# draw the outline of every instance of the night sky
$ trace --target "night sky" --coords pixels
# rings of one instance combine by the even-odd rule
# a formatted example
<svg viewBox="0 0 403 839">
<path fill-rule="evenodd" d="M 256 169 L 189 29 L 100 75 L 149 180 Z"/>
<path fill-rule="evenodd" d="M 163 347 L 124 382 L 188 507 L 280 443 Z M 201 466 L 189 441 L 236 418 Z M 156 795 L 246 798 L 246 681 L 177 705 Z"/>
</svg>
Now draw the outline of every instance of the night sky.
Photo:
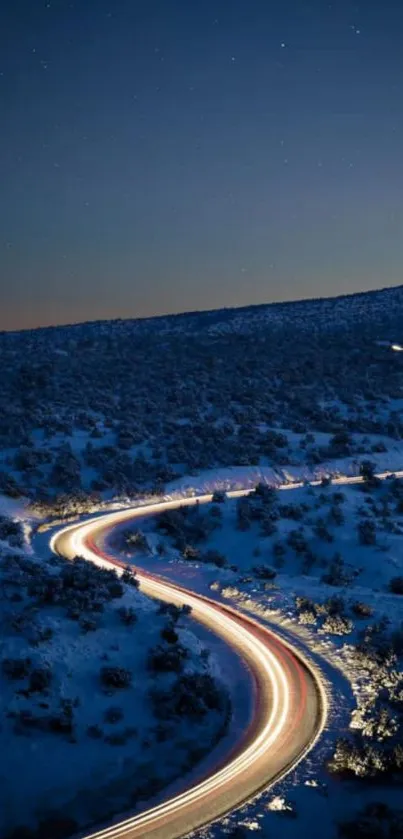
<svg viewBox="0 0 403 839">
<path fill-rule="evenodd" d="M 148 0 L 2 0 L 0 14 L 0 328 L 7 329 L 104 318 L 131 317 L 337 294 L 402 283 L 403 275 L 403 0 L 335 0 L 331 3 L 316 0 Z"/>
</svg>

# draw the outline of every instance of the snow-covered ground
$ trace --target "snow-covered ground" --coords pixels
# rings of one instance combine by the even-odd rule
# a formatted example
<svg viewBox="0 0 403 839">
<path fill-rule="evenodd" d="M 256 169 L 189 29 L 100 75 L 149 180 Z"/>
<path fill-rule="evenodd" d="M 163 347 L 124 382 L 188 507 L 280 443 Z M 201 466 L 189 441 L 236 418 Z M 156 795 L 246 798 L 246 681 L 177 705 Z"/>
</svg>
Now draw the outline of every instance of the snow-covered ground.
<svg viewBox="0 0 403 839">
<path fill-rule="evenodd" d="M 177 777 L 183 776 L 224 733 L 227 713 L 226 689 L 221 685 L 219 665 L 193 630 L 188 617 L 162 608 L 139 592 L 134 585 L 120 583 L 114 574 L 105 573 L 88 564 L 74 566 L 59 559 L 26 555 L 18 526 L 15 533 L 1 543 L 0 568 L 1 657 L 0 680 L 1 727 L 0 732 L 0 836 L 4 839 L 19 827 L 33 830 L 20 835 L 55 838 L 78 824 L 93 824 L 150 799 Z M 207 709 L 203 696 L 213 696 L 216 710 Z M 187 696 L 188 706 L 178 704 L 182 692 Z"/>
<path fill-rule="evenodd" d="M 156 741 L 144 692 L 150 681 L 145 648 L 139 651 L 139 637 L 155 645 L 162 617 L 134 590 L 104 604 L 99 628 L 85 629 L 56 605 L 40 604 L 40 619 L 30 610 L 25 571 L 14 571 L 20 550 L 39 568 L 56 574 L 59 566 L 47 562 L 46 531 L 35 537 L 39 560 L 30 541 L 43 519 L 80 515 L 153 497 L 181 497 L 218 488 L 235 489 L 263 481 L 276 485 L 326 476 L 356 475 L 363 460 L 370 459 L 379 472 L 403 470 L 403 357 L 389 347 L 403 338 L 403 286 L 349 297 L 191 314 L 140 321 L 115 321 L 0 335 L 2 366 L 0 394 L 0 514 L 22 522 L 24 542 L 11 550 L 17 558 L 4 571 L 22 574 L 25 584 L 4 597 L 6 627 L 4 657 L 29 647 L 30 668 L 51 661 L 54 674 L 47 695 L 26 690 L 30 674 L 20 684 L 2 676 L 2 702 L 17 715 L 26 705 L 45 716 L 74 714 L 74 734 L 44 730 L 50 723 L 6 716 L 0 734 L 0 747 L 16 743 L 15 759 L 22 768 L 17 784 L 7 764 L 1 778 L 7 824 L 20 812 L 34 813 L 34 798 L 50 784 L 56 813 L 70 801 L 72 788 L 62 780 L 69 775 L 75 791 L 89 777 L 115 783 L 122 768 L 131 772 L 133 753 L 159 770 L 166 743 L 184 739 L 179 720 L 167 740 Z M 400 645 L 401 595 L 394 593 L 392 579 L 402 577 L 402 520 L 400 491 L 391 481 L 364 494 L 358 487 L 289 488 L 274 504 L 296 508 L 261 520 L 242 512 L 244 530 L 237 527 L 235 501 L 222 503 L 212 517 L 216 525 L 195 548 L 216 551 L 216 564 L 180 557 L 184 549 L 143 523 L 152 551 L 134 559 L 188 579 L 190 585 L 209 586 L 212 596 L 230 598 L 287 628 L 342 668 L 353 683 L 358 704 L 366 703 L 366 685 L 375 691 L 368 714 L 370 722 L 385 709 L 400 720 L 402 703 L 393 672 L 401 673 L 401 658 L 392 648 Z M 335 750 L 334 740 L 342 728 L 351 739 L 348 724 L 335 715 L 328 740 L 288 780 L 253 807 L 205 832 L 219 839 L 246 820 L 246 835 L 258 829 L 262 837 L 280 834 L 291 839 L 305 833 L 315 839 L 357 834 L 338 834 L 337 820 L 357 813 L 366 800 L 392 802 L 395 777 L 383 771 L 370 780 L 342 780 L 322 767 Z M 115 704 L 115 697 L 105 697 L 98 678 L 103 656 L 135 662 L 132 686 L 117 692 L 124 714 L 121 721 L 105 723 L 106 703 Z M 369 761 L 368 748 L 373 746 L 379 763 L 384 745 L 358 729 L 360 752 L 343 758 L 358 767 Z M 185 666 L 208 667 L 198 654 L 194 630 L 179 630 L 190 649 Z M 132 727 L 133 712 L 145 725 L 144 735 L 128 733 L 126 744 L 108 740 L 110 732 Z M 349 717 L 353 704 L 347 683 L 335 685 L 336 702 Z M 23 631 L 7 624 L 7 613 L 28 607 L 31 617 Z M 133 603 L 138 622 L 127 627 L 115 613 L 124 602 Z M 178 745 L 167 755 L 168 771 L 177 772 L 184 749 Z M 84 795 L 74 800 L 79 820 L 95 800 Z M 43 742 L 50 742 L 61 762 L 40 756 Z M 11 552 L 0 526 L 0 549 L 3 555 Z M 282 798 L 298 801 L 295 819 Z M 265 578 L 253 568 L 268 565 L 274 571 Z M 101 727 L 102 736 L 88 735 L 87 726 Z M 214 734 L 208 716 L 203 741 Z M 398 824 L 387 827 L 394 839 L 400 835 Z M 46 633 L 38 642 L 36 634 L 44 621 Z M 55 839 L 55 824 L 47 828 L 50 839 Z M 15 734 L 16 721 L 25 733 Z"/>
<path fill-rule="evenodd" d="M 292 839 L 304 832 L 313 806 L 318 817 L 309 827 L 309 835 L 315 839 L 337 837 L 337 822 L 356 818 L 358 810 L 377 799 L 399 809 L 399 770 L 391 774 L 385 767 L 372 778 L 367 756 L 372 747 L 383 761 L 384 747 L 390 762 L 399 742 L 402 720 L 403 594 L 394 593 L 392 580 L 403 580 L 403 481 L 390 478 L 378 484 L 310 486 L 276 492 L 267 502 L 258 496 L 205 505 L 173 517 L 173 531 L 169 521 L 136 520 L 135 529 L 143 534 L 150 549 L 143 553 L 137 548 L 132 555 L 132 561 L 185 580 L 196 587 L 208 583 L 213 596 L 220 596 L 274 624 L 280 633 L 290 633 L 316 656 L 332 684 L 333 708 L 327 731 L 318 749 L 274 791 L 262 795 L 259 800 L 221 823 L 197 834 L 201 837 L 225 837 L 236 826 L 269 838 L 275 830 Z M 357 776 L 350 770 L 347 780 L 340 780 L 342 775 L 329 772 L 326 766 L 336 749 L 336 739 L 343 734 L 352 740 L 355 733 L 361 750 L 355 757 Z M 204 475 L 194 481 L 193 492 L 225 485 L 229 475 Z M 386 708 L 391 716 L 379 721 L 380 709 Z M 187 481 L 185 494 L 191 491 L 191 481 Z M 393 836 L 400 836 L 395 825 Z"/>
</svg>

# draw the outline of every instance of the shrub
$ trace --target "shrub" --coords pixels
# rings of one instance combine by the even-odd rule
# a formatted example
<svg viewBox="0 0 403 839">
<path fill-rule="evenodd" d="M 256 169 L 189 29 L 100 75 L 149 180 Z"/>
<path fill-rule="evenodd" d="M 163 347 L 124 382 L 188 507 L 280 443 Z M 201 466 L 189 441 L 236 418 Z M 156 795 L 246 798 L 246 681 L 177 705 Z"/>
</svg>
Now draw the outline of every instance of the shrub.
<svg viewBox="0 0 403 839">
<path fill-rule="evenodd" d="M 120 620 L 123 624 L 128 626 L 133 625 L 137 622 L 137 616 L 135 612 L 133 607 L 128 607 L 122 606 L 117 609 Z"/>
<path fill-rule="evenodd" d="M 29 692 L 39 692 L 41 693 L 45 691 L 49 688 L 52 681 L 52 673 L 49 667 L 45 667 L 41 668 L 34 668 L 31 672 L 29 680 Z"/>
<path fill-rule="evenodd" d="M 162 719 L 168 719 L 174 717 L 179 717 L 196 721 L 203 718 L 210 711 L 222 713 L 229 710 L 229 699 L 227 693 L 222 687 L 218 686 L 210 674 L 185 674 L 178 677 L 174 685 L 167 690 L 151 690 L 151 697 L 156 715 Z"/>
<path fill-rule="evenodd" d="M 315 525 L 314 530 L 315 534 L 319 539 L 328 543 L 333 542 L 333 537 L 327 528 L 324 521 L 322 519 L 318 519 Z"/>
<path fill-rule="evenodd" d="M 31 659 L 27 657 L 23 658 L 9 658 L 3 659 L 2 666 L 3 673 L 9 678 L 15 680 L 20 680 L 25 678 L 29 673 L 31 666 Z"/>
<path fill-rule="evenodd" d="M 366 519 L 359 522 L 358 527 L 358 535 L 360 544 L 365 546 L 376 545 L 376 526 L 374 521 Z"/>
<path fill-rule="evenodd" d="M 215 490 L 212 496 L 212 501 L 214 504 L 226 502 L 225 501 L 227 497 L 226 494 L 224 490 Z"/>
<path fill-rule="evenodd" d="M 370 482 L 373 480 L 375 473 L 375 463 L 369 460 L 363 460 L 360 465 L 360 474 L 365 481 Z"/>
<path fill-rule="evenodd" d="M 6 541 L 13 547 L 17 547 L 22 548 L 24 544 L 24 538 L 23 529 L 21 523 L 0 515 L 0 541 Z"/>
<path fill-rule="evenodd" d="M 122 720 L 123 716 L 124 716 L 123 711 L 119 706 L 111 706 L 107 708 L 104 714 L 104 720 L 106 723 L 113 724 L 118 722 Z"/>
<path fill-rule="evenodd" d="M 350 633 L 353 629 L 353 624 L 351 620 L 347 618 L 343 617 L 339 615 L 329 615 L 323 623 L 322 630 L 331 634 L 338 635 L 345 635 Z"/>
<path fill-rule="evenodd" d="M 102 666 L 100 673 L 100 678 L 103 685 L 108 688 L 114 688 L 121 689 L 130 687 L 132 680 L 132 675 L 131 671 L 125 668 L 117 666 Z"/>
<path fill-rule="evenodd" d="M 299 613 L 298 619 L 300 624 L 307 625 L 314 625 L 317 621 L 317 617 L 314 611 L 308 610 L 304 610 Z"/>
<path fill-rule="evenodd" d="M 176 623 L 179 619 L 183 615 L 187 616 L 191 614 L 191 607 L 187 605 L 183 605 L 181 608 L 172 603 L 161 601 L 158 610 L 158 614 L 163 615 L 167 615 L 172 623 Z"/>
<path fill-rule="evenodd" d="M 87 735 L 93 739 L 102 739 L 103 735 L 103 732 L 101 728 L 98 724 L 88 725 L 86 732 L 87 730 Z"/>
<path fill-rule="evenodd" d="M 396 576 L 389 581 L 389 590 L 394 594 L 403 595 L 403 576 Z"/>
<path fill-rule="evenodd" d="M 363 602 L 359 601 L 355 601 L 352 605 L 352 611 L 357 617 L 362 618 L 371 617 L 373 613 L 373 609 L 367 604 Z"/>
<path fill-rule="evenodd" d="M 182 671 L 185 660 L 188 654 L 186 649 L 182 646 L 178 644 L 167 646 L 160 645 L 150 650 L 148 657 L 148 666 L 149 670 L 156 673 L 163 672 L 174 672 L 178 673 Z"/>
<path fill-rule="evenodd" d="M 258 579 L 269 580 L 273 580 L 277 576 L 277 572 L 271 566 L 263 564 L 259 564 L 261 565 L 256 565 L 252 567 L 252 571 Z"/>
<path fill-rule="evenodd" d="M 129 585 L 137 589 L 139 588 L 139 582 L 136 576 L 135 572 L 130 566 L 126 566 L 122 575 L 121 580 L 124 584 Z"/>
<path fill-rule="evenodd" d="M 87 632 L 95 631 L 98 629 L 98 625 L 97 621 L 92 618 L 88 617 L 84 617 L 80 619 L 80 626 L 84 633 L 89 633 Z"/>
<path fill-rule="evenodd" d="M 174 629 L 172 625 L 168 625 L 162 629 L 160 634 L 161 634 L 162 639 L 171 644 L 176 644 L 178 640 L 178 635 Z"/>
<path fill-rule="evenodd" d="M 351 574 L 346 570 L 343 559 L 339 554 L 336 554 L 331 561 L 327 572 L 322 575 L 322 582 L 328 585 L 335 586 L 343 586 L 351 582 Z"/>
<path fill-rule="evenodd" d="M 135 550 L 143 552 L 149 552 L 149 545 L 147 539 L 145 535 L 141 530 L 135 529 L 134 531 L 128 530 L 123 533 L 122 536 L 124 543 L 128 548 L 132 548 Z"/>
<path fill-rule="evenodd" d="M 328 767 L 330 771 L 337 774 L 354 776 L 360 778 L 374 777 L 386 771 L 388 765 L 386 756 L 380 749 L 376 749 L 373 745 L 360 747 L 356 741 L 352 741 L 345 738 L 341 738 L 337 742 L 335 751 L 332 758 L 328 763 Z"/>
<path fill-rule="evenodd" d="M 214 549 L 210 549 L 204 553 L 201 557 L 202 561 L 206 563 L 210 563 L 214 565 L 219 568 L 223 568 L 227 565 L 227 561 L 226 556 Z"/>
<path fill-rule="evenodd" d="M 288 536 L 287 541 L 290 547 L 298 554 L 302 554 L 307 550 L 308 546 L 307 542 L 302 529 L 290 531 Z"/>
<path fill-rule="evenodd" d="M 338 826 L 338 832 L 340 839 L 397 839 L 403 835 L 403 811 L 393 811 L 387 804 L 379 802 L 372 802 L 364 807 L 359 813 L 356 819 L 340 823 Z"/>
</svg>

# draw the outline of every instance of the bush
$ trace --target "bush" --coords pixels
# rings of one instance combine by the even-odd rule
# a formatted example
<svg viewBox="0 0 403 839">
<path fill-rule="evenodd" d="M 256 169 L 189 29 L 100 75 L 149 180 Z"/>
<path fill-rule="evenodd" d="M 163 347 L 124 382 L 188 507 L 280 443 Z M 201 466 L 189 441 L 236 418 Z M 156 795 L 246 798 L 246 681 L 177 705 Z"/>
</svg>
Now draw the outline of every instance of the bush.
<svg viewBox="0 0 403 839">
<path fill-rule="evenodd" d="M 325 584 L 337 587 L 347 585 L 351 580 L 351 574 L 346 570 L 343 559 L 339 554 L 336 554 L 331 561 L 327 572 L 322 575 L 322 580 Z"/>
<path fill-rule="evenodd" d="M 220 713 L 229 712 L 229 699 L 227 693 L 222 687 L 218 686 L 210 674 L 185 674 L 178 677 L 174 685 L 167 690 L 151 690 L 151 697 L 156 715 L 162 719 L 169 719 L 173 717 L 179 717 L 197 721 L 205 717 L 208 712 L 215 711 Z"/>
<path fill-rule="evenodd" d="M 17 547 L 22 548 L 24 544 L 24 538 L 23 529 L 21 523 L 0 515 L 0 541 L 6 541 L 13 547 Z"/>
<path fill-rule="evenodd" d="M 361 545 L 370 546 L 376 544 L 376 527 L 375 522 L 369 519 L 366 519 L 359 522 L 358 527 L 358 533 L 359 541 Z"/>
<path fill-rule="evenodd" d="M 172 623 L 174 624 L 178 621 L 181 616 L 189 616 L 192 610 L 190 606 L 186 605 L 179 607 L 174 604 L 162 601 L 161 601 L 159 605 L 158 612 L 159 615 L 167 615 Z"/>
<path fill-rule="evenodd" d="M 168 643 L 172 644 L 176 644 L 178 641 L 178 635 L 174 629 L 172 625 L 168 625 L 162 629 L 160 634 L 161 634 L 162 639 Z"/>
<path fill-rule="evenodd" d="M 375 463 L 369 460 L 363 460 L 360 465 L 360 474 L 364 481 L 370 482 L 373 480 L 375 473 L 375 467 L 376 469 Z"/>
<path fill-rule="evenodd" d="M 391 593 L 399 595 L 403 595 L 403 576 L 396 576 L 389 581 L 389 589 Z"/>
<path fill-rule="evenodd" d="M 302 554 L 307 550 L 308 546 L 307 542 L 302 529 L 290 531 L 287 540 L 289 546 L 298 554 Z"/>
<path fill-rule="evenodd" d="M 373 609 L 367 604 L 363 602 L 359 601 L 355 601 L 352 605 L 352 611 L 357 617 L 362 618 L 371 617 L 373 613 Z"/>
<path fill-rule="evenodd" d="M 317 617 L 314 611 L 308 610 L 302 610 L 299 614 L 298 619 L 300 624 L 305 625 L 315 625 L 317 621 Z"/>
<path fill-rule="evenodd" d="M 121 689 L 130 687 L 132 680 L 132 675 L 131 671 L 125 668 L 117 666 L 102 666 L 100 673 L 100 678 L 103 685 L 108 688 L 114 688 Z"/>
<path fill-rule="evenodd" d="M 7 658 L 3 660 L 2 665 L 3 673 L 9 678 L 15 680 L 20 680 L 28 676 L 31 666 L 31 659 L 27 657 L 25 658 Z"/>
<path fill-rule="evenodd" d="M 226 502 L 225 501 L 227 497 L 226 494 L 224 490 L 215 490 L 212 496 L 212 501 L 214 504 Z"/>
<path fill-rule="evenodd" d="M 205 563 L 215 564 L 214 565 L 219 568 L 223 568 L 227 565 L 227 561 L 226 556 L 214 549 L 210 549 L 200 556 L 201 560 Z"/>
<path fill-rule="evenodd" d="M 159 673 L 162 672 L 181 672 L 188 654 L 187 649 L 178 644 L 168 646 L 160 645 L 150 650 L 148 657 L 148 667 L 151 672 Z"/>
<path fill-rule="evenodd" d="M 371 802 L 360 811 L 356 819 L 349 821 L 343 822 L 338 825 L 338 832 L 340 839 L 400 839 L 403 835 L 403 811 L 392 811 L 387 804 L 378 802 Z"/>
<path fill-rule="evenodd" d="M 104 721 L 110 724 L 114 724 L 122 720 L 123 716 L 124 716 L 123 711 L 119 706 L 111 706 L 104 712 Z"/>
<path fill-rule="evenodd" d="M 252 571 L 258 579 L 269 580 L 273 580 L 277 576 L 277 572 L 271 566 L 263 564 L 259 564 L 261 565 L 256 565 L 252 567 Z"/>
<path fill-rule="evenodd" d="M 322 630 L 331 634 L 338 635 L 346 635 L 350 633 L 353 629 L 353 625 L 352 621 L 347 618 L 343 617 L 339 615 L 329 615 L 323 623 Z"/>
<path fill-rule="evenodd" d="M 360 778 L 370 778 L 375 777 L 386 771 L 388 766 L 387 759 L 381 750 L 370 746 L 360 747 L 356 741 L 352 741 L 345 738 L 340 738 L 337 742 L 334 754 L 328 765 L 329 770 L 334 773 L 347 776 L 354 776 Z"/>
<path fill-rule="evenodd" d="M 88 725 L 86 732 L 87 730 L 87 735 L 93 739 L 102 739 L 103 737 L 103 732 L 101 728 L 98 724 Z"/>
<path fill-rule="evenodd" d="M 121 580 L 124 584 L 129 585 L 137 589 L 139 588 L 139 582 L 136 576 L 135 572 L 130 566 L 126 566 L 122 575 Z"/>
<path fill-rule="evenodd" d="M 98 628 L 98 622 L 92 618 L 88 617 L 84 617 L 80 619 L 80 626 L 84 633 L 87 633 L 92 631 L 96 631 Z"/>
<path fill-rule="evenodd" d="M 127 607 L 123 606 L 118 608 L 118 614 L 120 619 L 123 624 L 128 626 L 133 625 L 137 622 L 137 616 L 135 612 L 133 607 Z"/>
<path fill-rule="evenodd" d="M 44 667 L 42 668 L 34 668 L 31 672 L 29 680 L 29 692 L 45 692 L 49 688 L 52 681 L 52 673 L 49 667 Z"/>
</svg>

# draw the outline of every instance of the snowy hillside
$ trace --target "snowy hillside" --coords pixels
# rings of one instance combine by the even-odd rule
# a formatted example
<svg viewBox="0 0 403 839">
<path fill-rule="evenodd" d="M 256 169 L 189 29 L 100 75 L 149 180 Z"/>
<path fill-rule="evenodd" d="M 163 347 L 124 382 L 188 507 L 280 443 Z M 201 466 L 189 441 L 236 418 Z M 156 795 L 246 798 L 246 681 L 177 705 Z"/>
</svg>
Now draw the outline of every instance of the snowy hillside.
<svg viewBox="0 0 403 839">
<path fill-rule="evenodd" d="M 51 839 L 72 834 L 79 825 L 94 824 L 129 809 L 154 796 L 172 780 L 183 775 L 210 750 L 225 731 L 229 707 L 226 690 L 212 673 L 218 671 L 206 648 L 193 634 L 187 614 L 172 606 L 156 603 L 138 592 L 135 577 L 130 572 L 120 580 L 114 572 L 103 571 L 82 560 L 72 563 L 57 558 L 43 559 L 25 553 L 20 525 L 4 518 L 0 522 L 0 622 L 1 636 L 0 701 L 2 723 L 0 730 L 0 837 Z"/>
<path fill-rule="evenodd" d="M 403 481 L 392 477 L 380 482 L 366 464 L 366 480 L 360 485 L 337 486 L 325 479 L 321 485 L 279 491 L 261 483 L 250 496 L 229 500 L 221 490 L 215 492 L 214 503 L 165 512 L 155 519 L 137 519 L 131 528 L 125 528 L 115 543 L 128 558 L 157 571 L 170 565 L 179 576 L 189 573 L 193 586 L 207 581 L 211 592 L 270 622 L 279 632 L 286 631 L 319 655 L 319 661 L 331 663 L 333 707 L 327 733 L 323 736 L 321 751 L 277 787 L 223 823 L 198 834 L 205 837 L 233 836 L 246 839 L 254 829 L 264 839 L 277 833 L 293 839 L 306 834 L 306 820 L 313 805 L 321 814 L 318 823 L 309 827 L 309 836 L 315 839 L 349 836 L 336 823 L 357 825 L 357 800 L 367 808 L 368 830 L 378 828 L 374 802 L 385 799 L 395 809 L 384 813 L 384 822 L 393 826 L 391 834 L 370 832 L 363 836 L 401 836 L 398 809 L 403 766 L 402 735 L 403 723 Z M 337 670 L 351 682 L 354 699 L 349 712 L 345 689 L 337 682 Z"/>
<path fill-rule="evenodd" d="M 389 348 L 388 339 L 397 340 L 403 331 L 402 287 L 348 297 L 179 316 L 145 321 L 116 321 L 0 335 L 2 374 L 0 384 L 0 490 L 12 497 L 23 495 L 53 504 L 56 495 L 111 497 L 157 490 L 173 478 L 213 467 L 261 465 L 280 467 L 316 463 L 371 452 L 387 452 L 403 439 L 402 407 L 403 357 Z"/>
</svg>

